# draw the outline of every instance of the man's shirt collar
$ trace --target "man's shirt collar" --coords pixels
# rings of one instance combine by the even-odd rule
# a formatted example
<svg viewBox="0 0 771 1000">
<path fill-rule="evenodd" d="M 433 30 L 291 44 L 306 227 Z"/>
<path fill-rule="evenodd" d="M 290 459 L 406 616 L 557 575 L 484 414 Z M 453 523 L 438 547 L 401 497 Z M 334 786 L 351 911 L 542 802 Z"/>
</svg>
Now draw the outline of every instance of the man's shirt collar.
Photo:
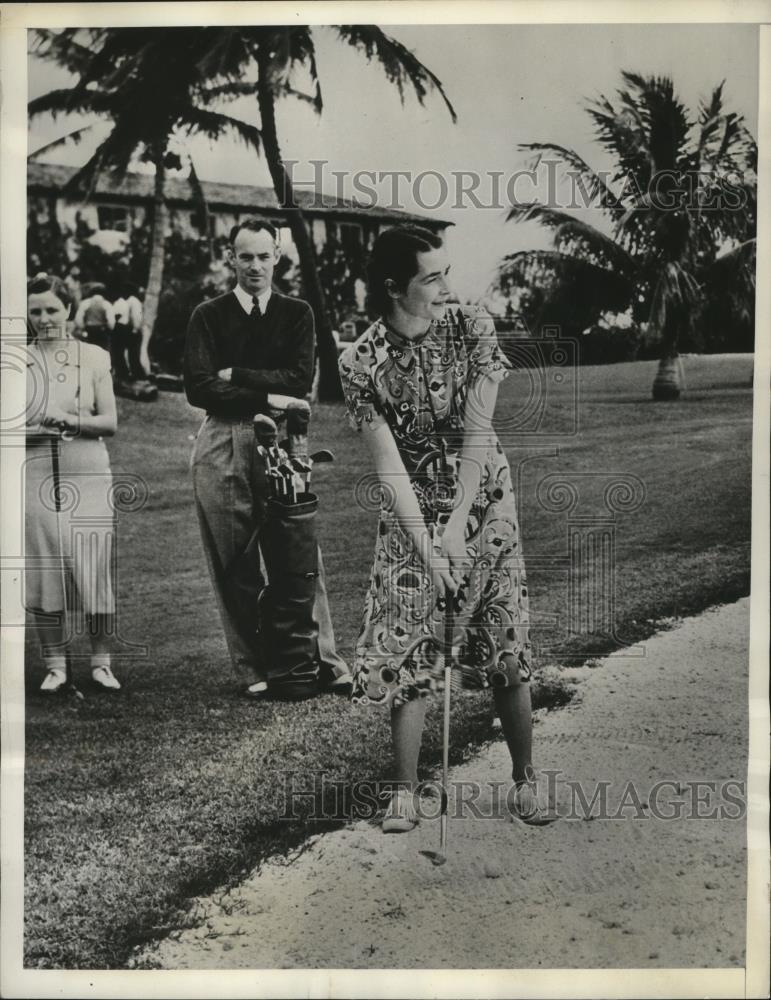
<svg viewBox="0 0 771 1000">
<path fill-rule="evenodd" d="M 247 315 L 251 314 L 253 306 L 253 297 L 243 290 L 240 285 L 236 285 L 234 292 L 239 302 Z M 262 315 L 265 315 L 268 303 L 272 293 L 272 289 L 268 288 L 265 292 L 261 293 L 257 298 Z"/>
</svg>

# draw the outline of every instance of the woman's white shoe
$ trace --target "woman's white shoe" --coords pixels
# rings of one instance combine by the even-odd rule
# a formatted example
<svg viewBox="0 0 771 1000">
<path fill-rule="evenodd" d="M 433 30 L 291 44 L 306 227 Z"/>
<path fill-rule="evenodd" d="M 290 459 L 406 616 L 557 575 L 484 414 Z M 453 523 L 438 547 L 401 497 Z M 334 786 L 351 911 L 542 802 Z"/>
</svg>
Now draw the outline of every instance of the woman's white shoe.
<svg viewBox="0 0 771 1000">
<path fill-rule="evenodd" d="M 92 669 L 92 678 L 97 687 L 107 691 L 117 691 L 121 689 L 121 685 L 117 679 L 113 674 L 109 666 L 102 665 Z"/>
<path fill-rule="evenodd" d="M 66 684 L 67 679 L 66 674 L 66 670 L 50 669 L 47 673 L 40 686 L 39 690 L 44 693 L 49 694 L 53 694 L 59 692 Z"/>
<path fill-rule="evenodd" d="M 527 766 L 525 779 L 516 781 L 513 802 L 510 803 L 510 813 L 512 821 L 518 821 L 531 826 L 546 826 L 558 820 L 560 816 L 553 808 L 543 807 L 539 801 L 535 772 L 531 765 Z"/>
<path fill-rule="evenodd" d="M 398 833 L 409 832 L 420 822 L 415 808 L 414 796 L 412 792 L 405 789 L 399 789 L 392 797 L 382 823 L 382 832 L 387 833 Z"/>
</svg>

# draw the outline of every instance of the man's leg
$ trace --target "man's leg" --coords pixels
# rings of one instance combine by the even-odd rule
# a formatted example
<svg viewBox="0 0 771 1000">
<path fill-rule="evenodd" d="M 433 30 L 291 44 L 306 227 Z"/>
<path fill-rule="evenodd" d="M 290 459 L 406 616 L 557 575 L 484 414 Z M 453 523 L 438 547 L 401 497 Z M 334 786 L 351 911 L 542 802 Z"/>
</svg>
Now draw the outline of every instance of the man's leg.
<svg viewBox="0 0 771 1000">
<path fill-rule="evenodd" d="M 318 556 L 318 573 L 313 615 L 319 627 L 318 646 L 318 652 L 322 675 L 336 679 L 350 676 L 348 666 L 336 650 L 335 637 L 328 602 L 325 580 L 325 575 L 320 546 Z"/>
<path fill-rule="evenodd" d="M 141 331 L 132 331 L 127 334 L 127 342 L 128 364 L 130 376 L 132 380 L 139 381 L 146 379 L 148 374 L 143 367 L 141 357 L 142 339 L 142 335 Z"/>
<path fill-rule="evenodd" d="M 127 328 L 124 324 L 117 324 L 112 332 L 109 343 L 114 380 L 124 381 L 128 380 L 129 374 L 125 356 Z"/>
<path fill-rule="evenodd" d="M 256 659 L 256 607 L 254 622 L 247 622 L 243 610 L 236 606 L 233 583 L 228 574 L 236 559 L 243 554 L 254 530 L 248 470 L 243 467 L 249 457 L 240 445 L 238 425 L 208 417 L 197 438 L 192 465 L 195 497 L 202 541 L 232 663 L 239 681 L 247 685 L 264 679 Z"/>
</svg>

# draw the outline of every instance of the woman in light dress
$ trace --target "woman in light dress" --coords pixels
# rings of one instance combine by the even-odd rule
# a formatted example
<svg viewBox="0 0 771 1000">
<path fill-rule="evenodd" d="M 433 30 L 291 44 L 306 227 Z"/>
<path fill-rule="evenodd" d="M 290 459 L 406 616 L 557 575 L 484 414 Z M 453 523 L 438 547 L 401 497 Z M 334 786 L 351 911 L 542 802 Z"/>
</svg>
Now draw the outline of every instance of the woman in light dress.
<svg viewBox="0 0 771 1000">
<path fill-rule="evenodd" d="M 67 331 L 72 305 L 68 289 L 58 278 L 42 274 L 28 283 L 27 412 L 27 445 L 25 469 L 25 578 L 26 604 L 36 620 L 46 672 L 39 690 L 48 695 L 64 690 L 68 682 L 68 654 L 77 608 L 84 612 L 91 644 L 91 679 L 99 690 L 114 692 L 121 688 L 111 669 L 111 638 L 114 633 L 115 606 L 112 576 L 114 517 L 111 468 L 104 438 L 115 434 L 117 423 L 109 354 L 98 346 L 76 340 Z"/>
</svg>

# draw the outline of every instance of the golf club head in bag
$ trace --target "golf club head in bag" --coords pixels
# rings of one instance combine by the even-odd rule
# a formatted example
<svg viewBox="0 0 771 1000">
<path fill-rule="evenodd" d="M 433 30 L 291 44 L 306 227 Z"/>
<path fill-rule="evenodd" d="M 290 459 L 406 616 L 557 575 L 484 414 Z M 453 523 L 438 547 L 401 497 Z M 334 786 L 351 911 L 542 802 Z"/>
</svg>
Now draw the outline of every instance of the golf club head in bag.
<svg viewBox="0 0 771 1000">
<path fill-rule="evenodd" d="M 257 445 L 269 450 L 276 445 L 277 437 L 277 425 L 267 414 L 257 413 L 253 419 L 253 429 L 255 438 Z"/>
<path fill-rule="evenodd" d="M 286 424 L 287 438 L 286 449 L 290 458 L 307 461 L 308 455 L 308 433 L 311 411 L 310 404 L 304 400 L 297 399 L 286 406 Z"/>
</svg>

